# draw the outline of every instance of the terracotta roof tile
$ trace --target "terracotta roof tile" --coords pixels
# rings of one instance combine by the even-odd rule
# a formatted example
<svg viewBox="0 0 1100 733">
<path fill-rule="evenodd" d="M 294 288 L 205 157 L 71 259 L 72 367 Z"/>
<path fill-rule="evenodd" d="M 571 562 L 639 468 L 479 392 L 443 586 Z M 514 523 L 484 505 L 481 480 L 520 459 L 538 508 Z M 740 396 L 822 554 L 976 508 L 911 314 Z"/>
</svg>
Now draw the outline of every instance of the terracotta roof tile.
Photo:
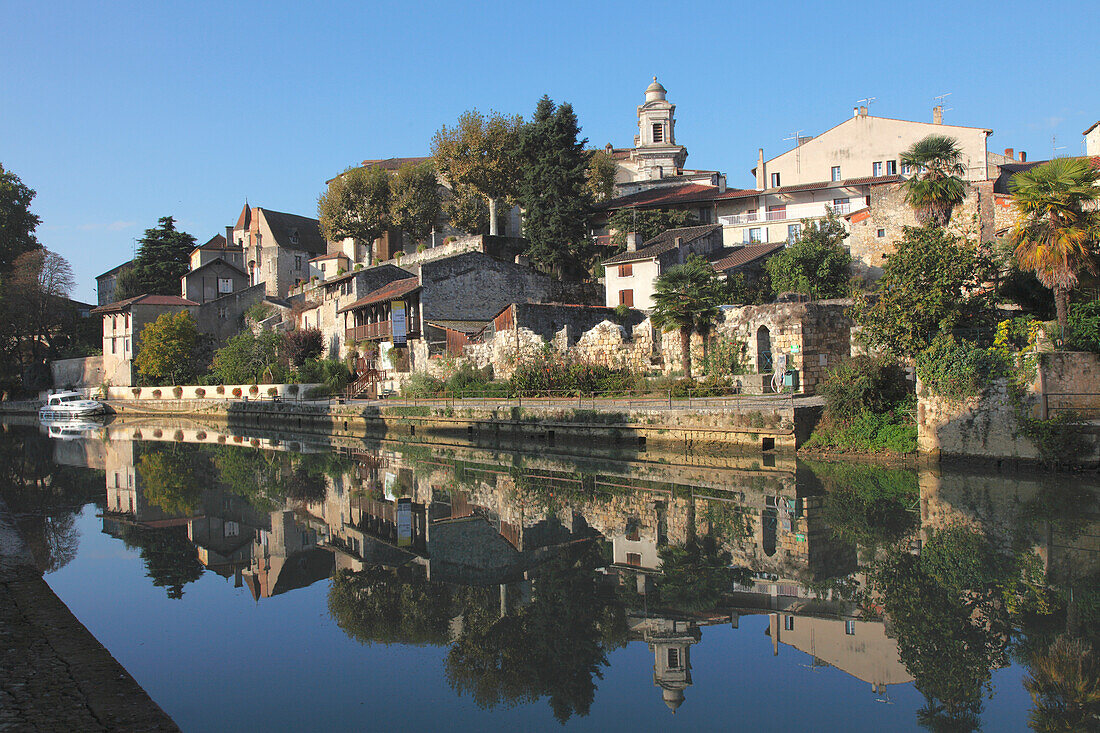
<svg viewBox="0 0 1100 733">
<path fill-rule="evenodd" d="M 392 282 L 373 291 L 356 301 L 342 308 L 338 312 L 344 312 L 361 308 L 372 304 L 391 301 L 416 291 L 420 289 L 419 280 L 416 276 Z"/>
<path fill-rule="evenodd" d="M 614 264 L 652 258 L 676 248 L 676 238 L 681 237 L 683 244 L 687 244 L 721 229 L 721 225 L 713 224 L 679 228 L 668 230 L 649 240 L 635 251 L 625 252 L 605 260 L 603 264 Z"/>
<path fill-rule="evenodd" d="M 92 310 L 91 313 L 121 312 L 136 304 L 159 306 L 196 306 L 200 303 L 178 296 L 168 295 L 142 295 L 101 306 Z"/>
<path fill-rule="evenodd" d="M 724 258 L 711 263 L 712 267 L 717 271 L 726 271 L 742 267 L 774 253 L 781 249 L 785 246 L 783 242 L 772 242 L 770 243 L 760 243 L 748 244 L 738 248 L 731 254 Z"/>
</svg>

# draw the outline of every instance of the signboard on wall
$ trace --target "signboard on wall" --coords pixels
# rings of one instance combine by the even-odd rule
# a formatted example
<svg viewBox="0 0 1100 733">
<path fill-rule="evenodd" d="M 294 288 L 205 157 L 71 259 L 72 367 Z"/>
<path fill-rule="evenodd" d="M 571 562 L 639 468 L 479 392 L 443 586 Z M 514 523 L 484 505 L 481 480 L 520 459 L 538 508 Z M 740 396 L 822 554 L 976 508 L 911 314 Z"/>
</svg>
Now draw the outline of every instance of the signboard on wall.
<svg viewBox="0 0 1100 733">
<path fill-rule="evenodd" d="M 392 301 L 391 306 L 392 340 L 393 345 L 405 345 L 406 341 L 407 326 L 406 311 L 406 305 L 404 301 Z"/>
<path fill-rule="evenodd" d="M 397 500 L 396 513 L 397 535 L 397 545 L 400 547 L 406 547 L 412 545 L 412 500 L 407 497 L 403 497 Z"/>
</svg>

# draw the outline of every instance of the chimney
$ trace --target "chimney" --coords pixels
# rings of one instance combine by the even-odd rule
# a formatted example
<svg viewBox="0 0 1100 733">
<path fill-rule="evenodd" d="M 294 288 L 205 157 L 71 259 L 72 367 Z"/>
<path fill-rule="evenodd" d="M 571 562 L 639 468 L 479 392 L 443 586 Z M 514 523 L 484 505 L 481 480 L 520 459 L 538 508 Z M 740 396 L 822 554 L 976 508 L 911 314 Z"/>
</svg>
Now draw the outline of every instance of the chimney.
<svg viewBox="0 0 1100 733">
<path fill-rule="evenodd" d="M 853 117 L 855 117 L 859 116 L 859 107 L 857 106 L 858 107 L 853 107 Z"/>
<path fill-rule="evenodd" d="M 758 154 L 758 161 L 756 169 L 756 186 L 757 190 L 765 190 L 767 179 L 765 165 L 763 149 L 759 147 Z"/>
<path fill-rule="evenodd" d="M 681 249 L 683 245 L 683 236 L 676 236 L 674 242 L 675 240 L 675 245 L 677 250 Z"/>
<path fill-rule="evenodd" d="M 1013 148 L 1006 148 L 1004 151 L 1004 156 L 1010 160 L 1015 160 L 1015 152 Z"/>
<path fill-rule="evenodd" d="M 639 236 L 637 232 L 629 232 L 625 235 L 626 247 L 626 251 L 633 252 L 637 250 Z"/>
<path fill-rule="evenodd" d="M 937 105 L 933 107 L 933 124 L 943 125 L 943 109 L 942 105 Z"/>
<path fill-rule="evenodd" d="M 232 235 L 233 229 L 231 225 L 225 227 L 225 235 L 227 246 L 236 246 Z"/>
<path fill-rule="evenodd" d="M 859 116 L 863 117 L 867 116 L 868 110 L 869 109 L 865 106 L 860 105 L 859 110 Z"/>
<path fill-rule="evenodd" d="M 1020 163 L 1021 162 L 1026 162 L 1027 158 L 1027 155 L 1025 151 L 1020 151 L 1019 156 Z"/>
</svg>

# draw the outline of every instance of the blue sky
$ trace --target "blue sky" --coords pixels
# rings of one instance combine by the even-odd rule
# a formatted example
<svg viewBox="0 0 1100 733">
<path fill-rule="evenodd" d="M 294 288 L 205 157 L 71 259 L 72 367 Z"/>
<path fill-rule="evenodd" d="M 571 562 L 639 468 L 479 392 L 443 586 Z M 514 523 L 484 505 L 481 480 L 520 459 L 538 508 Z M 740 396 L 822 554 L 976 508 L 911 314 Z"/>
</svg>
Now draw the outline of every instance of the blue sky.
<svg viewBox="0 0 1100 733">
<path fill-rule="evenodd" d="M 70 259 L 78 279 L 77 297 L 95 302 L 94 276 L 131 256 L 134 238 L 169 213 L 202 242 L 234 222 L 243 202 L 312 216 L 325 179 L 361 159 L 427 154 L 432 133 L 468 108 L 530 114 L 541 94 L 572 103 L 592 144 L 630 145 L 644 88 L 656 73 L 677 106 L 677 141 L 689 149 L 688 166 L 726 171 L 731 185 L 748 185 L 758 146 L 771 156 L 788 148 L 790 133 L 817 134 L 847 117 L 858 99 L 875 96 L 872 115 L 929 120 L 934 96 L 948 91 L 946 122 L 991 128 L 990 148 L 1027 150 L 1031 159 L 1050 157 L 1054 135 L 1062 155 L 1082 153 L 1081 131 L 1100 118 L 1100 85 L 1096 85 L 1098 4 L 1077 2 L 773 3 L 573 3 L 311 3 L 267 2 L 22 3 L 0 0 L 0 25 L 6 29 L 0 57 L 0 162 L 35 189 L 40 241 Z"/>
</svg>

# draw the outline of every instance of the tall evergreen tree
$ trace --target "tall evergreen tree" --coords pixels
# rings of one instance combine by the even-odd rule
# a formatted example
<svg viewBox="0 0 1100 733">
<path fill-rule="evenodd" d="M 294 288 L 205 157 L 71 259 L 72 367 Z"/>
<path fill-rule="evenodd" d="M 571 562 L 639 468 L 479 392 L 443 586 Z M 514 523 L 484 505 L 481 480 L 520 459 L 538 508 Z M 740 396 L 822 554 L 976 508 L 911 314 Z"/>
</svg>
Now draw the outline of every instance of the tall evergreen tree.
<svg viewBox="0 0 1100 733">
<path fill-rule="evenodd" d="M 190 253 L 194 249 L 196 240 L 192 235 L 176 229 L 174 217 L 168 216 L 159 218 L 158 227 L 147 229 L 139 243 L 138 255 L 124 277 L 121 273 L 116 288 L 116 299 L 120 300 L 145 294 L 178 295 L 180 291 L 180 278 L 190 270 Z"/>
<path fill-rule="evenodd" d="M 33 231 L 41 221 L 39 217 L 30 212 L 30 204 L 37 193 L 25 185 L 20 178 L 0 165 L 0 271 L 6 272 L 21 254 L 40 247 Z"/>
<path fill-rule="evenodd" d="M 595 246 L 587 231 L 586 216 L 592 202 L 589 187 L 589 160 L 592 154 L 584 149 L 587 139 L 579 139 L 580 129 L 576 116 L 570 104 L 566 103 L 557 106 L 547 95 L 538 101 L 532 120 L 523 127 L 520 134 L 520 152 L 524 163 L 519 186 L 519 199 L 524 211 L 524 235 L 530 242 L 528 253 L 531 258 L 560 277 L 566 275 L 583 276 L 595 253 Z"/>
</svg>

